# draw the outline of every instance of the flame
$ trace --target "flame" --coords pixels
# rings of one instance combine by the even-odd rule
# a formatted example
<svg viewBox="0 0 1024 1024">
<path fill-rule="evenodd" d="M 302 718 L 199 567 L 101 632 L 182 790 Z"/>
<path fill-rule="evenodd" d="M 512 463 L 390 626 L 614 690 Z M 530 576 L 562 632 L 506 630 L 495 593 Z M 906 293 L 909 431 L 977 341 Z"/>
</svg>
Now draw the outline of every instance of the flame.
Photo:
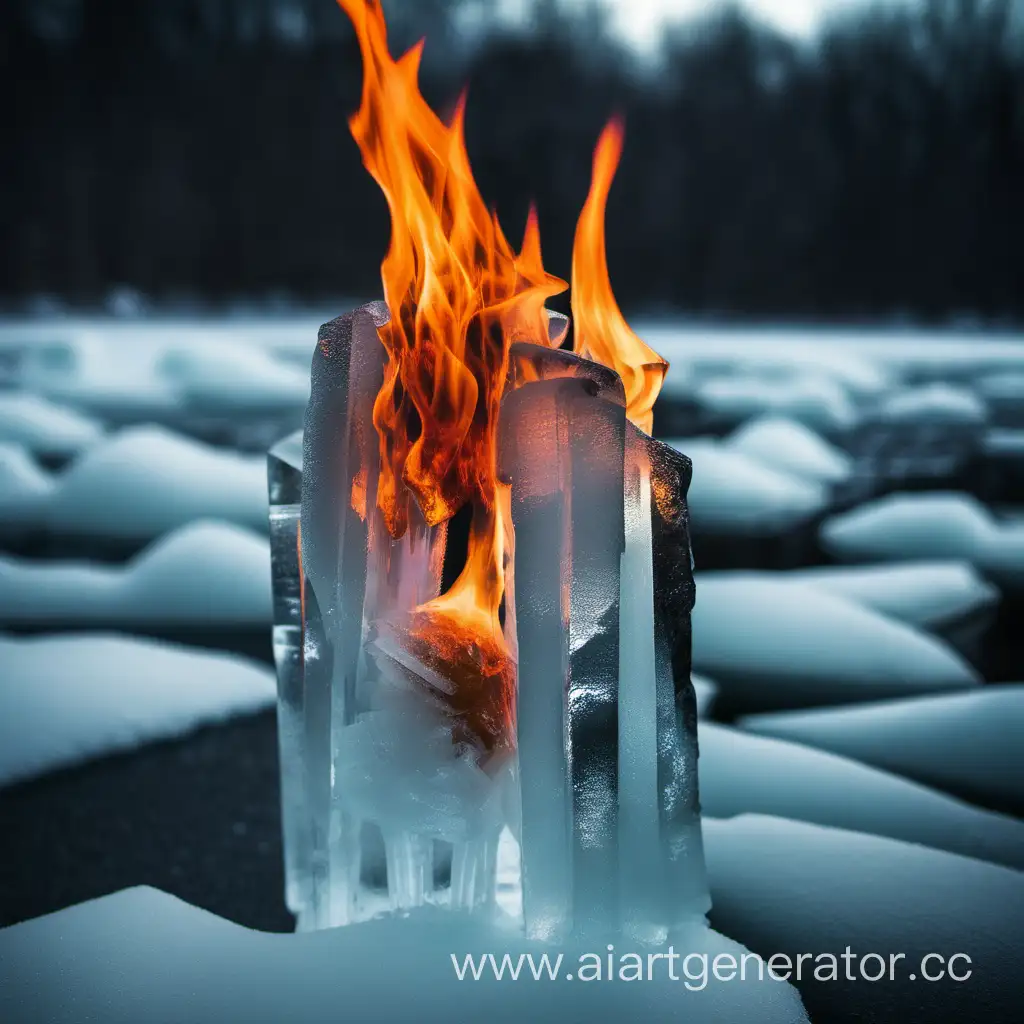
<svg viewBox="0 0 1024 1024">
<path fill-rule="evenodd" d="M 349 123 L 366 167 L 382 189 L 390 211 L 392 240 L 381 267 L 384 296 L 392 317 L 378 332 L 390 358 L 372 416 L 380 439 L 381 470 L 375 501 L 393 538 L 402 537 L 409 525 L 410 501 L 415 499 L 428 525 L 439 525 L 468 503 L 474 512 L 466 567 L 448 592 L 416 610 L 412 629 L 440 650 L 460 643 L 483 673 L 505 672 L 509 658 L 498 617 L 503 593 L 505 524 L 498 493 L 496 432 L 511 343 L 516 340 L 547 341 L 545 301 L 568 286 L 543 268 L 536 214 L 531 210 L 520 252 L 515 252 L 482 199 L 472 175 L 464 139 L 465 95 L 447 125 L 432 111 L 418 90 L 418 74 L 422 42 L 396 60 L 388 52 L 384 15 L 378 0 L 337 0 L 355 26 L 364 67 L 361 106 Z"/>
<path fill-rule="evenodd" d="M 573 246 L 571 280 L 572 285 L 571 304 L 575 334 L 574 349 L 579 354 L 614 369 L 623 379 L 627 403 L 627 417 L 641 430 L 651 434 L 653 423 L 653 408 L 669 364 L 635 335 L 626 322 L 614 298 L 607 268 L 605 236 L 605 215 L 607 198 L 621 155 L 625 127 L 620 119 L 613 118 L 603 130 L 594 151 L 591 186 L 577 225 Z"/>
</svg>

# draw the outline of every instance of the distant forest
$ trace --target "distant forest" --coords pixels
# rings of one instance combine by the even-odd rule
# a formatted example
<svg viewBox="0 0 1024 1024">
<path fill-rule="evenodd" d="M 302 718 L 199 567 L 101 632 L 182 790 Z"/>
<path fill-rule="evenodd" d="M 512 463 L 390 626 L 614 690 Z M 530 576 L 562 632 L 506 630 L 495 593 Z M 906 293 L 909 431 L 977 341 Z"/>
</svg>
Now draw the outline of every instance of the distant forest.
<svg viewBox="0 0 1024 1024">
<path fill-rule="evenodd" d="M 602 124 L 614 110 L 626 116 L 626 146 L 609 205 L 608 245 L 613 287 L 626 310 L 743 319 L 943 322 L 969 316 L 987 323 L 1024 323 L 1024 50 L 1021 0 L 926 0 L 862 9 L 827 24 L 813 41 L 795 41 L 731 8 L 670 32 L 654 62 L 643 62 L 612 35 L 600 6 L 537 0 L 530 25 L 513 33 L 495 28 L 488 0 L 385 0 L 395 51 L 427 35 L 422 90 L 440 112 L 468 85 L 467 144 L 481 191 L 517 244 L 530 200 L 537 202 L 546 266 L 567 279 L 574 224 L 587 191 L 592 150 Z M 117 288 L 137 290 L 156 305 L 284 298 L 297 304 L 379 293 L 379 264 L 388 239 L 388 211 L 349 134 L 346 119 L 358 105 L 362 64 L 345 13 L 328 0 L 6 0 L 0 4 L 0 75 L 8 124 L 0 169 L 1 301 L 9 308 L 41 294 L 80 306 L 96 305 Z"/>
</svg>

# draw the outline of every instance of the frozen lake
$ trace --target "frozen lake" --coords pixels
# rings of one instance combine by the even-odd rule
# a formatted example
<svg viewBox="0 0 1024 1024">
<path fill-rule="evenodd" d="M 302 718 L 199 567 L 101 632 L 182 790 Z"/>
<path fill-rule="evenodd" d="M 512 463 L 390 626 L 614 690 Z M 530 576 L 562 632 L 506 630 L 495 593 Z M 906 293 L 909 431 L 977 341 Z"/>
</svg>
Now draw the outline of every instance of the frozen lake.
<svg viewBox="0 0 1024 1024">
<path fill-rule="evenodd" d="M 1024 331 L 984 331 L 971 329 L 849 328 L 791 326 L 738 327 L 659 319 L 632 320 L 633 329 L 670 361 L 768 359 L 791 363 L 829 353 L 845 352 L 903 367 L 962 366 L 980 369 L 1024 364 Z M 311 349 L 319 325 L 349 308 L 341 303 L 335 308 L 284 315 L 276 314 L 215 317 L 167 317 L 130 318 L 98 317 L 0 318 L 0 355 L 30 344 L 45 343 L 111 347 L 126 355 L 134 347 L 163 350 L 167 345 L 255 345 L 297 357 Z"/>
</svg>

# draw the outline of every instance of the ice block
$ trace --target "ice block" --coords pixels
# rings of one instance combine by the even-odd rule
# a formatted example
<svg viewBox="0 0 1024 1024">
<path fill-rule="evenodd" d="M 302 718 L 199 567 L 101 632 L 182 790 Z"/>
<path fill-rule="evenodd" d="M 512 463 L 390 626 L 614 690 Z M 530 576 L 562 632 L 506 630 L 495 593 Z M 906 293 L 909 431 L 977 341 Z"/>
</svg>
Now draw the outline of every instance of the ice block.
<svg viewBox="0 0 1024 1024">
<path fill-rule="evenodd" d="M 564 353 L 516 344 L 512 362 L 532 363 L 529 381 L 507 395 L 502 406 L 500 464 L 503 477 L 511 482 L 515 547 L 514 568 L 519 661 L 518 738 L 521 791 L 521 844 L 524 918 L 528 933 L 540 939 L 608 930 L 617 918 L 617 846 L 619 619 L 619 562 L 623 547 L 624 394 L 615 374 Z"/>
</svg>

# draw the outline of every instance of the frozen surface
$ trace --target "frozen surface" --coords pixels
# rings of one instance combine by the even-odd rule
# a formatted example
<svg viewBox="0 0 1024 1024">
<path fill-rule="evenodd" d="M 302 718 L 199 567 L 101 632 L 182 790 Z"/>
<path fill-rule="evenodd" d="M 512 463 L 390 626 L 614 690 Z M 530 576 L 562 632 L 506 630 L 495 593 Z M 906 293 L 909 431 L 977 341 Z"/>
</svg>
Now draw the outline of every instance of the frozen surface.
<svg viewBox="0 0 1024 1024">
<path fill-rule="evenodd" d="M 720 686 L 722 698 L 740 710 L 766 710 L 859 701 L 971 687 L 980 681 L 976 672 L 942 642 L 854 602 L 809 585 L 744 574 L 716 574 L 700 578 L 693 616 L 693 663 L 696 671 L 709 674 Z"/>
<path fill-rule="evenodd" d="M 797 421 L 778 417 L 766 417 L 746 423 L 729 437 L 726 444 L 729 449 L 745 455 L 766 465 L 803 478 L 824 483 L 842 483 L 852 475 L 852 461 L 846 453 L 828 443 L 812 430 Z"/>
<path fill-rule="evenodd" d="M 158 739 L 180 735 L 200 725 L 271 706 L 275 696 L 274 676 L 267 669 L 237 658 L 122 636 L 93 634 L 16 640 L 0 636 L 0 785 Z"/>
<path fill-rule="evenodd" d="M 655 1024 L 678 1019 L 693 1024 L 732 1024 L 743 1019 L 765 1024 L 807 1024 L 799 996 L 790 985 L 750 972 L 745 980 L 717 981 L 710 971 L 707 987 L 686 986 L 682 957 L 690 952 L 742 958 L 742 947 L 714 931 L 694 928 L 673 937 L 677 981 L 670 980 L 664 962 L 654 965 L 654 980 L 632 984 L 589 984 L 564 977 L 575 972 L 581 950 L 573 946 L 554 949 L 511 935 L 494 926 L 424 908 L 401 920 L 383 920 L 301 935 L 274 935 L 249 931 L 150 888 L 127 890 L 0 932 L 0 1018 L 54 1023 L 98 1019 L 111 1024 L 154 1024 L 171 1020 L 207 1024 L 235 1021 L 257 1024 L 295 1020 L 310 1024 L 344 1021 L 418 1022 L 440 1024 L 470 1020 L 517 1024 L 527 1021 L 559 1021 L 565 1024 Z M 461 965 L 466 954 L 504 956 L 532 953 L 537 961 L 546 951 L 552 963 L 560 951 L 564 956 L 557 981 L 535 980 L 525 965 L 518 983 L 486 976 L 460 982 L 453 971 L 452 954 Z M 621 942 L 615 954 L 637 951 L 635 946 Z M 702 964 L 694 958 L 688 970 L 699 976 Z M 40 974 L 60 981 L 40 986 Z"/>
<path fill-rule="evenodd" d="M 1024 822 L 978 808 L 899 776 L 802 744 L 761 736 L 705 721 L 700 724 L 702 806 L 706 815 L 721 818 L 747 813 L 768 814 L 910 841 L 1020 869 L 1024 867 Z"/>
<path fill-rule="evenodd" d="M 527 384 L 505 396 L 501 416 L 501 472 L 512 484 L 511 505 L 515 534 L 515 608 L 519 658 L 517 726 L 521 786 L 524 918 L 529 935 L 548 938 L 602 931 L 618 920 L 618 867 L 623 845 L 620 841 L 620 621 L 620 592 L 620 562 L 626 541 L 623 496 L 626 425 L 620 382 L 610 378 L 607 397 L 597 381 L 564 376 Z M 637 683 L 651 683 L 650 717 L 654 713 L 653 649 L 649 666 L 638 666 Z M 657 814 L 657 791 L 649 791 L 646 806 Z"/>
<path fill-rule="evenodd" d="M 804 743 L 892 771 L 974 801 L 1021 809 L 1024 804 L 1024 684 L 1005 684 L 972 691 L 866 704 L 855 707 L 757 715 L 741 719 L 740 726 L 758 733 Z"/>
<path fill-rule="evenodd" d="M 987 508 L 971 496 L 952 491 L 926 494 L 898 494 L 886 497 L 826 521 L 821 528 L 820 535 L 823 546 L 836 557 L 849 561 L 903 561 L 957 559 L 971 562 L 997 583 L 1015 588 L 1024 587 L 1024 526 L 1018 523 L 1002 524 L 996 522 Z"/>
<path fill-rule="evenodd" d="M 39 456 L 62 458 L 74 455 L 95 443 L 102 433 L 102 428 L 93 420 L 73 410 L 59 406 L 33 394 L 13 392 L 0 392 L 0 443 L 16 444 Z"/>
<path fill-rule="evenodd" d="M 143 542 L 198 518 L 218 518 L 267 532 L 266 468 L 264 458 L 249 458 L 197 443 L 157 427 L 139 427 L 125 430 L 98 443 L 55 479 L 55 489 L 45 517 L 53 533 Z"/>
<path fill-rule="evenodd" d="M 751 535 L 778 533 L 809 519 L 826 507 L 828 499 L 826 491 L 821 484 L 766 465 L 744 453 L 712 440 L 673 439 L 667 443 L 689 456 L 693 464 L 693 475 L 688 494 L 691 521 L 697 529 L 711 533 L 733 533 Z"/>
<path fill-rule="evenodd" d="M 906 388 L 888 397 L 881 405 L 878 412 L 880 418 L 890 422 L 904 424 L 943 424 L 982 425 L 988 420 L 988 411 L 985 403 L 971 389 L 946 383 L 937 382 L 919 387 Z"/>
<path fill-rule="evenodd" d="M 809 585 L 855 602 L 889 617 L 930 632 L 940 632 L 963 621 L 989 617 L 999 601 L 999 591 L 982 578 L 969 563 L 954 561 L 858 566 L 820 566 L 782 572 L 748 571 L 711 572 L 699 574 L 697 579 L 710 582 L 731 580 L 737 586 L 744 580 L 767 582 L 777 585 L 794 584 L 804 587 Z"/>
<path fill-rule="evenodd" d="M 228 523 L 198 520 L 158 539 L 122 567 L 48 561 L 36 562 L 0 556 L 0 621 L 12 626 L 96 626 L 123 628 L 144 625 L 190 625 L 219 626 L 268 624 L 271 620 L 270 557 L 266 537 Z"/>
<path fill-rule="evenodd" d="M 36 529 L 41 516 L 50 499 L 53 489 L 53 483 L 51 479 L 21 446 L 0 441 L 0 536 L 15 536 L 23 532 Z"/>
<path fill-rule="evenodd" d="M 856 409 L 845 388 L 834 377 L 821 374 L 797 372 L 787 374 L 756 376 L 750 375 L 738 368 L 732 374 L 709 378 L 697 387 L 697 400 L 709 411 L 740 421 L 763 415 L 781 416 L 799 421 L 814 429 L 838 430 L 850 427 L 857 419 Z"/>
<path fill-rule="evenodd" d="M 846 981 L 846 962 L 839 958 L 836 979 L 802 989 L 812 1018 L 821 1021 L 924 1021 L 943 1020 L 1015 1022 L 1020 1012 L 1019 952 L 1024 944 L 1024 874 L 984 862 L 889 839 L 769 817 L 746 815 L 726 821 L 704 820 L 716 926 L 764 955 L 831 952 L 837 959 L 848 948 L 859 958 L 852 964 L 855 981 Z M 924 982 L 919 971 L 923 956 L 939 951 L 948 959 L 955 952 L 966 952 L 971 964 L 958 961 L 955 970 L 973 970 L 968 982 Z M 905 954 L 896 964 L 898 980 L 867 983 L 859 978 L 859 959 L 872 950 L 880 954 L 888 967 L 890 954 Z M 865 959 L 864 967 L 872 977 L 879 973 L 878 961 Z M 803 978 L 813 977 L 814 960 L 805 961 Z"/>
</svg>

